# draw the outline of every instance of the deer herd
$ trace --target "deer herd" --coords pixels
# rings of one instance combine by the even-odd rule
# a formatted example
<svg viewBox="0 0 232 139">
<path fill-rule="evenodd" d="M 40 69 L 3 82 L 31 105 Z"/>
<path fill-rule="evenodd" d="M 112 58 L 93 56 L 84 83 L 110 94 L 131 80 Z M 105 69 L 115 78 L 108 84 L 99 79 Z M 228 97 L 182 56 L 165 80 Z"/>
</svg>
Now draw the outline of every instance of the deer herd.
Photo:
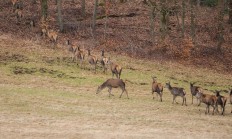
<svg viewBox="0 0 232 139">
<path fill-rule="evenodd" d="M 106 73 L 108 66 L 112 74 L 112 78 L 108 79 L 97 88 L 96 95 L 105 88 L 108 88 L 109 96 L 110 97 L 114 95 L 111 92 L 113 88 L 121 88 L 122 92 L 120 96 L 120 99 L 125 91 L 128 99 L 129 99 L 127 90 L 126 89 L 125 82 L 121 79 L 122 67 L 118 64 L 110 60 L 110 57 L 105 57 L 105 52 L 103 49 L 101 52 L 101 57 L 99 58 L 95 55 L 92 54 L 90 49 L 86 50 L 75 45 L 71 44 L 70 40 L 66 40 L 67 50 L 71 53 L 71 57 L 72 61 L 80 61 L 81 68 L 85 59 L 87 58 L 88 63 L 94 67 L 94 73 L 96 73 L 97 67 L 97 63 L 99 62 L 103 69 L 103 73 Z M 203 92 L 203 88 L 198 86 L 194 86 L 195 83 L 190 83 L 190 89 L 192 100 L 192 105 L 194 96 L 197 100 L 198 106 L 201 105 L 201 102 L 205 103 L 206 107 L 205 114 L 209 114 L 210 105 L 213 109 L 212 115 L 215 111 L 219 113 L 218 107 L 220 104 L 221 110 L 221 115 L 224 115 L 225 110 L 225 106 L 227 102 L 227 97 L 221 95 L 220 92 L 222 92 L 217 90 L 211 94 L 207 94 Z M 172 103 L 177 103 L 176 98 L 178 96 L 182 98 L 182 104 L 187 106 L 186 101 L 186 92 L 184 88 L 180 87 L 173 87 L 169 81 L 165 86 L 170 92 L 173 97 Z M 44 37 L 48 37 L 51 42 L 55 43 L 57 42 L 58 34 L 56 31 L 49 29 L 47 21 L 42 18 L 40 23 L 41 31 L 41 35 Z M 161 102 L 164 100 L 162 99 L 164 87 L 161 83 L 157 83 L 157 77 L 153 76 L 152 79 L 152 85 L 151 87 L 152 91 L 153 99 L 155 99 L 155 94 L 159 97 Z M 11 0 L 13 8 L 13 11 L 17 18 L 18 23 L 23 16 L 21 4 L 19 0 Z M 229 102 L 232 106 L 232 89 L 230 89 L 229 97 Z M 32 21 L 31 26 L 34 26 L 34 23 Z M 113 78 L 115 74 L 116 78 Z M 231 112 L 232 114 L 232 109 Z"/>
</svg>

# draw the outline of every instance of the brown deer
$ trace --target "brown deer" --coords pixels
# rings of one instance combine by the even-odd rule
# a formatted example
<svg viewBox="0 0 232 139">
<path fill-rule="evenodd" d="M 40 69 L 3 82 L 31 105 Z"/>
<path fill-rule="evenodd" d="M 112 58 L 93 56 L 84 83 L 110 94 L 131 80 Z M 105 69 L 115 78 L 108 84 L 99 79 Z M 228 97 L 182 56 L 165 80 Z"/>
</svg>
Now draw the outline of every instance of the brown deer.
<svg viewBox="0 0 232 139">
<path fill-rule="evenodd" d="M 57 43 L 58 35 L 58 33 L 56 31 L 52 30 L 47 30 L 46 33 L 47 31 L 47 35 L 51 42 L 52 41 L 55 45 Z"/>
<path fill-rule="evenodd" d="M 89 64 L 94 65 L 94 68 L 96 74 L 96 71 L 98 59 L 96 56 L 91 54 L 90 49 L 88 49 L 88 60 Z"/>
<path fill-rule="evenodd" d="M 191 83 L 190 81 L 190 89 L 192 97 L 192 105 L 193 103 L 193 97 L 195 96 L 197 100 L 198 103 L 199 98 L 196 97 L 196 94 L 201 91 L 201 87 L 197 86 L 195 86 L 193 85 L 197 82 Z"/>
<path fill-rule="evenodd" d="M 216 111 L 219 112 L 218 109 L 218 105 L 222 106 L 221 107 L 222 112 L 221 115 L 224 115 L 225 107 L 227 100 L 227 98 L 221 95 L 220 94 L 221 91 L 216 90 L 214 93 L 215 93 L 217 98 L 216 105 Z"/>
<path fill-rule="evenodd" d="M 17 22 L 18 24 L 20 22 L 23 16 L 23 14 L 22 9 L 18 9 L 18 7 L 15 11 Z"/>
<path fill-rule="evenodd" d="M 199 92 L 196 94 L 200 101 L 200 103 L 197 105 L 200 106 L 201 102 L 202 102 L 206 104 L 206 109 L 205 114 L 209 113 L 207 114 L 209 114 L 210 108 L 211 105 L 213 108 L 213 112 L 212 113 L 213 115 L 216 107 L 215 106 L 217 101 L 217 97 L 214 95 L 205 94 L 201 92 Z"/>
<path fill-rule="evenodd" d="M 179 96 L 183 98 L 183 103 L 182 104 L 183 106 L 184 102 L 187 107 L 186 100 L 186 91 L 185 93 L 184 88 L 174 87 L 171 86 L 170 82 L 169 82 L 167 83 L 166 84 L 166 88 L 168 88 L 168 89 L 171 93 L 173 96 L 173 100 L 172 105 L 174 102 L 175 101 L 177 103 L 175 99 L 176 99 L 177 96 Z"/>
<path fill-rule="evenodd" d="M 120 79 L 121 74 L 122 70 L 122 67 L 121 66 L 117 64 L 112 62 L 112 61 L 109 60 L 111 72 L 112 72 L 112 78 L 113 78 L 115 74 L 117 78 Z"/>
<path fill-rule="evenodd" d="M 162 101 L 163 89 L 163 85 L 162 84 L 157 82 L 156 79 L 157 78 L 153 76 L 152 79 L 153 79 L 152 86 L 152 90 L 153 100 L 155 98 L 154 93 L 155 91 L 158 97 L 159 94 L 160 98 L 161 103 Z"/>
<path fill-rule="evenodd" d="M 123 93 L 126 92 L 127 96 L 128 100 L 129 99 L 127 90 L 126 90 L 125 86 L 125 82 L 121 79 L 109 79 L 107 80 L 103 83 L 103 84 L 99 86 L 96 92 L 96 94 L 100 93 L 103 89 L 107 87 L 108 88 L 109 96 L 110 98 L 111 94 L 113 97 L 113 94 L 111 92 L 112 88 L 119 88 L 117 87 L 121 88 L 122 92 L 120 96 L 121 99 Z"/>
<path fill-rule="evenodd" d="M 109 64 L 109 58 L 105 57 L 104 52 L 104 50 L 102 50 L 102 56 L 100 62 L 103 68 L 103 73 L 106 73 L 107 69 L 107 65 Z"/>
<path fill-rule="evenodd" d="M 75 58 L 80 60 L 80 67 L 82 67 L 85 57 L 86 54 L 85 49 L 81 49 L 78 45 L 76 52 L 75 50 Z"/>
<path fill-rule="evenodd" d="M 71 54 L 71 58 L 74 63 L 75 56 L 75 53 L 77 49 L 77 46 L 72 44 L 71 43 L 69 39 L 65 41 L 67 42 L 66 43 L 68 52 L 72 53 Z"/>
</svg>

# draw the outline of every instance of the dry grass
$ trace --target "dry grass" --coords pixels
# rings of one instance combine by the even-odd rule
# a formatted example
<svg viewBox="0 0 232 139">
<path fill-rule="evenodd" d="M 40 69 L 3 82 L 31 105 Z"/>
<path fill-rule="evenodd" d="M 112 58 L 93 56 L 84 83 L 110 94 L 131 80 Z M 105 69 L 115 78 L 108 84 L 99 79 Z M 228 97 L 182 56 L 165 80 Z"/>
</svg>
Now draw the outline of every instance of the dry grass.
<svg viewBox="0 0 232 139">
<path fill-rule="evenodd" d="M 0 52 L 0 121 L 0 138 L 155 138 L 230 138 L 232 133 L 232 114 L 230 114 L 231 106 L 228 104 L 226 108 L 225 116 L 217 115 L 204 115 L 205 105 L 196 106 L 196 101 L 192 106 L 190 103 L 189 81 L 198 81 L 198 85 L 208 90 L 221 89 L 226 89 L 231 87 L 232 76 L 229 74 L 218 73 L 212 70 L 199 68 L 195 69 L 189 65 L 188 66 L 170 62 L 137 60 L 125 56 L 112 58 L 123 66 L 122 78 L 126 80 L 126 87 L 129 93 L 129 101 L 124 94 L 119 100 L 120 90 L 113 89 L 114 96 L 108 99 L 108 93 L 106 89 L 97 95 L 95 93 L 97 86 L 112 76 L 109 72 L 105 75 L 99 67 L 96 75 L 93 71 L 81 69 L 64 57 L 68 57 L 68 53 L 61 48 L 54 50 L 41 44 L 23 40 L 15 42 L 10 36 L 0 36 L 1 51 Z M 151 75 L 156 75 L 159 81 L 163 83 L 170 81 L 173 85 L 184 87 L 187 91 L 187 102 L 188 106 L 181 106 L 181 104 L 172 104 L 172 97 L 167 89 L 164 90 L 163 103 L 156 100 L 152 100 L 151 87 Z M 181 98 L 176 100 L 181 103 Z M 223 95 L 229 96 L 224 93 Z"/>
</svg>

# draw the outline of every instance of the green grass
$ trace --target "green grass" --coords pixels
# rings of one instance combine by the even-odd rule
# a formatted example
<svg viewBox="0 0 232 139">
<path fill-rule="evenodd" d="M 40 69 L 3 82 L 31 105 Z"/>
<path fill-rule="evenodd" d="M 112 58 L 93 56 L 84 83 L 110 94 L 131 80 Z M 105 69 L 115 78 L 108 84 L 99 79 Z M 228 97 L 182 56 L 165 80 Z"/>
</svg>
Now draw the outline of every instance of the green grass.
<svg viewBox="0 0 232 139">
<path fill-rule="evenodd" d="M 3 42 L 3 47 L 0 52 L 0 112 L 0 116 L 6 114 L 14 119 L 19 115 L 26 121 L 27 117 L 32 117 L 36 119 L 51 118 L 57 122 L 62 119 L 64 125 L 69 124 L 68 127 L 73 127 L 80 129 L 75 123 L 77 120 L 83 127 L 83 131 L 89 131 L 89 128 L 94 131 L 99 130 L 99 124 L 103 132 L 108 129 L 112 130 L 116 129 L 120 133 L 119 124 L 133 133 L 138 133 L 133 130 L 146 129 L 156 129 L 160 132 L 174 130 L 175 134 L 179 134 L 181 130 L 187 130 L 189 134 L 197 136 L 199 131 L 206 133 L 210 132 L 217 137 L 221 135 L 225 137 L 231 130 L 231 121 L 230 106 L 226 105 L 226 113 L 224 117 L 219 115 L 213 116 L 204 114 L 205 108 L 205 104 L 197 107 L 194 99 L 194 105 L 191 105 L 191 97 L 188 83 L 197 81 L 197 85 L 202 86 L 202 88 L 210 90 L 220 89 L 227 90 L 231 87 L 232 75 L 224 73 L 218 73 L 210 69 L 196 68 L 171 62 L 140 60 L 124 56 L 118 57 L 112 55 L 111 59 L 122 65 L 123 69 L 121 78 L 126 81 L 126 87 L 128 91 L 130 99 L 127 99 L 125 94 L 119 100 L 121 89 L 113 89 L 112 91 L 115 96 L 109 98 L 107 89 L 96 95 L 95 93 L 98 85 L 102 84 L 106 80 L 112 76 L 108 69 L 107 74 L 103 74 L 101 67 L 98 67 L 96 75 L 93 71 L 89 70 L 90 66 L 86 63 L 86 69 L 80 68 L 76 63 L 72 63 L 67 52 L 61 49 L 49 49 L 39 45 L 34 45 L 30 42 L 26 42 L 22 43 L 23 47 L 19 43 L 17 47 L 18 51 L 9 46 L 10 41 Z M 151 76 L 156 76 L 158 81 L 165 85 L 169 80 L 173 86 L 185 87 L 187 94 L 187 102 L 188 106 L 181 106 L 181 98 L 177 98 L 178 104 L 172 104 L 172 97 L 168 89 L 164 89 L 163 102 L 159 102 L 157 98 L 153 101 L 151 93 L 151 84 L 152 80 Z M 7 127 L 19 124 L 10 120 L 3 116 L 0 119 L 0 124 Z M 152 135 L 154 132 L 139 130 L 138 134 L 142 136 L 143 134 Z M 27 125 L 31 128 L 43 133 L 42 129 Z M 5 134 L 13 134 L 15 133 L 3 130 Z M 221 131 L 219 135 L 213 134 L 217 130 Z M 211 126 L 219 124 L 218 129 Z M 26 130 L 26 135 L 30 137 L 30 133 Z M 59 127 L 52 127 L 59 132 Z M 39 120 L 35 120 L 34 123 L 39 123 Z M 227 92 L 221 94 L 228 96 Z M 26 47 L 23 45 L 30 46 L 32 47 Z M 204 90 L 208 93 L 212 92 Z M 50 125 L 45 126 L 50 128 Z M 63 129 L 68 132 L 68 129 Z M 61 125 L 62 129 L 65 128 Z"/>
</svg>

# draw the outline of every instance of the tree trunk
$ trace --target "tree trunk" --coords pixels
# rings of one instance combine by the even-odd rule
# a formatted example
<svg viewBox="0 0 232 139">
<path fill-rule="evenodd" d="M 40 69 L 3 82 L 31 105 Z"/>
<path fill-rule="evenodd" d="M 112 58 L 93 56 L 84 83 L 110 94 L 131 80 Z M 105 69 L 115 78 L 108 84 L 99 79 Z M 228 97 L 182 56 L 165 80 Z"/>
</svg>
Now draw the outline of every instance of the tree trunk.
<svg viewBox="0 0 232 139">
<path fill-rule="evenodd" d="M 182 38 L 184 38 L 185 34 L 185 0 L 182 0 Z"/>
<path fill-rule="evenodd" d="M 62 33 L 63 31 L 63 23 L 62 10 L 62 0 L 58 0 L 57 3 L 58 1 L 57 6 L 58 14 L 58 18 L 59 28 Z"/>
<path fill-rule="evenodd" d="M 191 37 L 193 42 L 195 42 L 195 21 L 194 23 L 195 18 L 195 14 L 193 10 L 194 10 L 193 7 L 194 0 L 190 0 L 190 4 L 191 6 L 190 10 L 191 14 Z"/>
<path fill-rule="evenodd" d="M 228 0 L 229 10 L 229 18 L 228 23 L 232 25 L 232 0 Z"/>
<path fill-rule="evenodd" d="M 221 48 L 224 41 L 224 36 L 223 38 L 224 33 L 223 31 L 224 29 L 223 23 L 224 25 L 224 19 L 223 21 L 224 17 L 224 13 L 225 5 L 224 6 L 225 2 L 224 4 L 225 1 L 223 0 L 219 0 L 218 3 L 218 8 L 219 12 L 218 19 L 218 41 L 217 48 L 218 52 L 221 52 Z"/>
<path fill-rule="evenodd" d="M 95 0 L 94 8 L 93 17 L 92 30 L 93 35 L 95 35 L 96 27 L 96 22 L 97 10 L 98 4 L 98 0 Z"/>
<path fill-rule="evenodd" d="M 154 42 L 154 25 L 155 11 L 155 6 L 149 6 L 151 7 L 150 10 L 151 14 L 150 12 L 150 28 L 151 34 L 152 42 Z"/>
<path fill-rule="evenodd" d="M 85 0 L 81 0 L 81 7 L 82 15 L 84 18 L 86 14 L 85 11 Z"/>
<path fill-rule="evenodd" d="M 45 21 L 48 15 L 48 9 L 47 0 L 41 0 L 41 11 L 42 17 Z"/>
</svg>

